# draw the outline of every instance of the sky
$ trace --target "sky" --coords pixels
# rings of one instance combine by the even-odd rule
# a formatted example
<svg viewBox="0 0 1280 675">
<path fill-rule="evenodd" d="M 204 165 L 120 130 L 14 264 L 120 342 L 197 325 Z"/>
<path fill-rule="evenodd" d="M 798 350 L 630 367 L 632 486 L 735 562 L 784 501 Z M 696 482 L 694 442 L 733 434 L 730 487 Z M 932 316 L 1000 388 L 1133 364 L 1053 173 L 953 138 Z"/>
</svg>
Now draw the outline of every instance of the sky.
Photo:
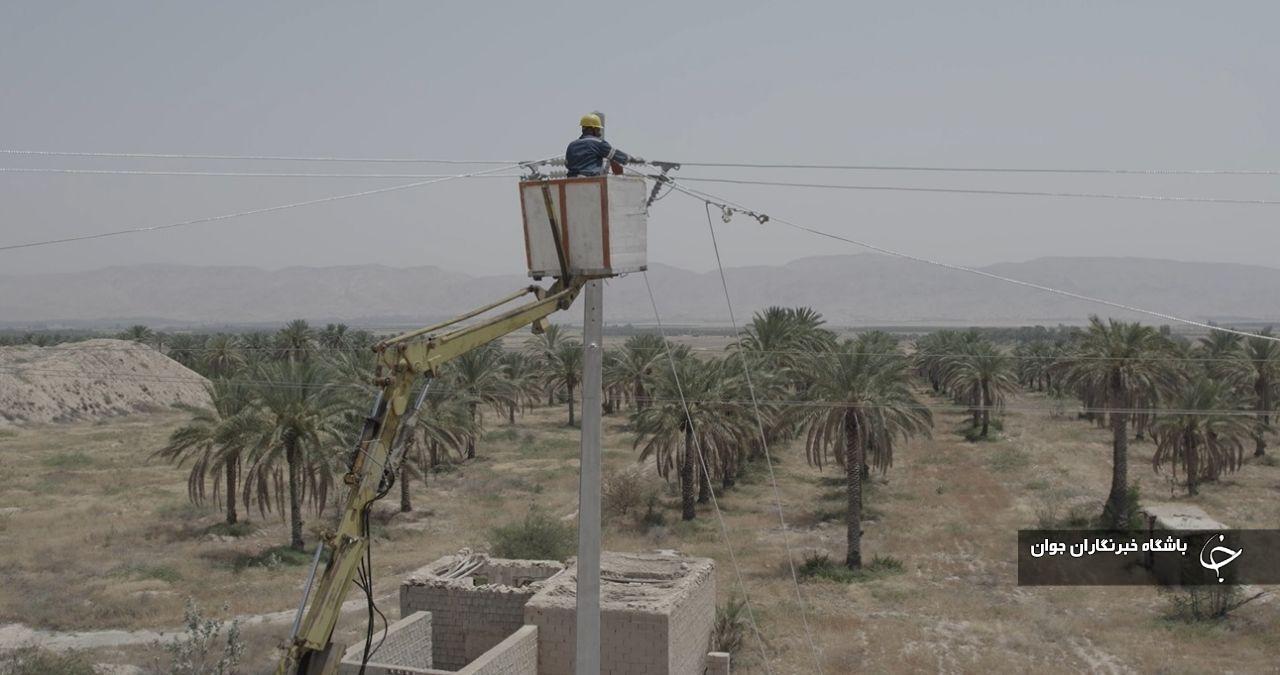
<svg viewBox="0 0 1280 675">
<path fill-rule="evenodd" d="M 608 3 L 326 2 L 31 2 L 0 5 L 0 150 L 491 159 L 528 159 L 562 153 L 584 111 L 605 110 L 612 143 L 648 159 L 690 162 L 834 163 L 887 165 L 1280 169 L 1280 41 L 1274 39 L 1280 5 L 1268 2 L 875 3 L 681 2 Z M 970 266 L 1058 256 L 1133 256 L 1275 265 L 1277 206 L 1201 204 L 799 189 L 703 183 L 696 186 L 782 218 L 918 255 Z M 524 263 L 516 185 L 512 179 L 472 179 L 188 227 L 0 253 L 0 273 L 71 271 L 144 263 L 285 267 L 358 264 L 433 265 L 476 274 L 519 273 Z M 396 185 L 408 179 L 0 174 L 0 245 L 176 222 Z M 791 171 L 685 167 L 675 175 L 831 183 L 1280 199 L 1280 176 L 1112 176 Z M 0 154 L 0 166 L 140 170 L 451 173 L 481 166 L 50 158 Z M 717 228 L 726 265 L 766 265 L 858 249 L 781 227 L 738 218 Z M 650 211 L 649 260 L 702 271 L 715 266 L 701 202 L 672 194 Z"/>
</svg>

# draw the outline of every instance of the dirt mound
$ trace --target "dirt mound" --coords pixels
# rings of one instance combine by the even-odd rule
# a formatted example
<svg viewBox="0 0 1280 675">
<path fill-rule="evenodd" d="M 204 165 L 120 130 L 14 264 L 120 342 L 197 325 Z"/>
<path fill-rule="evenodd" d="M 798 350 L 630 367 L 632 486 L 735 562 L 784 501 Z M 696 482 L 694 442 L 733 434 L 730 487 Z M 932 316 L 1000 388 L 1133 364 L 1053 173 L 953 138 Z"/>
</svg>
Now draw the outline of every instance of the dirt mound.
<svg viewBox="0 0 1280 675">
<path fill-rule="evenodd" d="M 129 341 L 98 339 L 49 347 L 23 346 L 0 348 L 0 427 L 28 423 L 63 422 L 107 417 L 167 408 L 177 404 L 209 405 L 205 378 L 149 347 Z"/>
</svg>

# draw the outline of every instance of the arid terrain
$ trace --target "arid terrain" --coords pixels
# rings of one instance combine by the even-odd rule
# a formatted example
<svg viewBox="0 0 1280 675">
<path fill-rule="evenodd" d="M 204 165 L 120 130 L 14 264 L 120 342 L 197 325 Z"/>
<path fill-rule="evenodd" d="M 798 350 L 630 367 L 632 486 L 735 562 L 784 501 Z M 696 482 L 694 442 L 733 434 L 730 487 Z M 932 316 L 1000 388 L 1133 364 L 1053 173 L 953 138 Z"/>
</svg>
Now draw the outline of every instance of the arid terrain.
<svg viewBox="0 0 1280 675">
<path fill-rule="evenodd" d="M 1271 593 L 1221 621 L 1191 624 L 1165 619 L 1169 600 L 1151 588 L 1021 588 L 1016 585 L 1016 529 L 1034 526 L 1046 511 L 1099 508 L 1109 478 L 1110 436 L 1041 396 L 1024 394 L 1009 401 L 1003 429 L 993 441 L 969 443 L 957 433 L 965 421 L 959 413 L 937 414 L 933 436 L 902 445 L 888 474 L 876 475 L 867 498 L 864 556 L 891 556 L 903 562 L 903 572 L 848 585 L 818 580 L 800 584 L 811 626 L 827 672 L 1275 672 L 1280 603 Z M 268 670 L 304 581 L 305 565 L 262 555 L 288 539 L 280 513 L 248 513 L 252 532 L 241 536 L 218 535 L 219 509 L 188 503 L 185 470 L 149 458 L 189 413 L 170 409 L 96 421 L 34 425 L 0 432 L 0 648 L 26 643 L 81 650 L 98 664 L 148 664 L 161 653 L 154 642 L 179 625 L 188 596 L 214 617 L 246 616 L 247 672 Z M 377 510 L 373 561 L 380 606 L 395 620 L 397 581 L 415 568 L 462 547 L 485 549 L 490 526 L 520 519 L 533 504 L 554 516 L 572 518 L 576 497 L 577 430 L 566 426 L 564 408 L 538 407 L 511 425 L 491 414 L 476 458 L 413 485 L 413 513 L 397 514 L 394 494 Z M 763 464 L 756 461 L 719 503 L 773 673 L 813 672 L 771 490 Z M 806 464 L 801 447 L 772 447 L 778 484 L 796 556 L 819 548 L 840 559 L 845 549 L 840 474 L 830 466 L 822 473 Z M 604 540 L 608 550 L 676 549 L 717 559 L 717 591 L 722 600 L 741 593 L 713 510 L 700 506 L 696 521 L 680 523 L 678 491 L 662 490 L 666 524 L 640 530 L 629 517 L 611 519 Z M 1236 527 L 1275 527 L 1280 520 L 1280 467 L 1252 460 L 1241 470 L 1205 487 L 1194 501 L 1219 520 Z M 1151 443 L 1135 443 L 1131 450 L 1131 476 L 1147 501 L 1170 501 L 1170 484 L 1150 469 Z M 606 416 L 606 472 L 626 471 L 636 460 L 624 414 Z M 737 672 L 764 672 L 759 642 L 750 634 L 736 659 Z M 363 614 L 352 611 L 343 620 L 341 636 L 352 641 L 364 630 Z M 637 474 L 658 484 L 650 464 Z M 308 512 L 308 530 L 324 520 Z"/>
</svg>

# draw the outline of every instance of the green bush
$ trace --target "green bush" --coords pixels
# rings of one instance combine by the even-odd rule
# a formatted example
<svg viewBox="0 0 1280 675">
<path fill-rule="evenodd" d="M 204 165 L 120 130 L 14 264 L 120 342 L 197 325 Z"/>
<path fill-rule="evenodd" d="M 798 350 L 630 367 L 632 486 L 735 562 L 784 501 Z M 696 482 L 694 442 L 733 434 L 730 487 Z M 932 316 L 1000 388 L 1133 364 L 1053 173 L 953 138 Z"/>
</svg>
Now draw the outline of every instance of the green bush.
<svg viewBox="0 0 1280 675">
<path fill-rule="evenodd" d="M 34 646 L 24 646 L 0 655 L 0 675 L 92 675 L 96 672 L 93 664 L 77 652 L 58 653 Z"/>
<path fill-rule="evenodd" d="M 564 560 L 575 553 L 577 545 L 575 528 L 549 515 L 537 508 L 532 508 L 523 520 L 494 528 L 490 532 L 491 552 L 495 557 L 521 559 Z"/>
<path fill-rule="evenodd" d="M 647 498 L 645 511 L 640 516 L 637 523 L 643 528 L 647 530 L 656 527 L 664 527 L 666 524 L 666 517 L 661 507 L 658 491 L 651 491 Z"/>
<path fill-rule="evenodd" d="M 251 567 L 258 567 L 272 570 L 287 566 L 297 566 L 311 564 L 314 554 L 309 552 L 296 550 L 286 545 L 269 548 L 256 554 L 244 554 L 236 557 L 232 562 L 232 568 L 238 572 Z"/>
<path fill-rule="evenodd" d="M 207 528 L 206 533 L 214 535 L 235 537 L 239 538 L 253 534 L 257 528 L 247 521 L 242 521 L 232 524 L 221 522 Z"/>
<path fill-rule="evenodd" d="M 999 472 L 1014 471 L 1025 467 L 1030 464 L 1030 458 L 1027 452 L 1019 448 L 1005 447 L 996 450 L 991 457 L 989 461 L 992 470 Z"/>
<path fill-rule="evenodd" d="M 1189 586 L 1176 590 L 1165 591 L 1168 602 L 1166 618 L 1173 621 L 1192 623 L 1221 620 L 1242 605 L 1258 597 L 1257 595 L 1246 599 L 1238 586 L 1230 585 L 1221 586 Z"/>
<path fill-rule="evenodd" d="M 81 451 L 59 453 L 44 459 L 42 463 L 47 467 L 53 468 L 70 469 L 84 469 L 92 466 L 96 463 L 93 458 Z"/>
<path fill-rule="evenodd" d="M 748 615 L 745 602 L 736 596 L 732 596 L 722 605 L 717 605 L 713 633 L 713 650 L 734 654 L 740 649 L 744 641 L 748 620 Z"/>
<path fill-rule="evenodd" d="M 862 569 L 855 571 L 834 560 L 825 552 L 807 553 L 801 565 L 797 570 L 797 575 L 803 580 L 823 580 L 844 583 L 867 581 L 902 572 L 904 567 L 901 560 L 888 556 L 875 556 L 870 563 L 863 565 Z"/>
<path fill-rule="evenodd" d="M 142 579 L 153 579 L 169 583 L 174 583 L 182 579 L 181 573 L 173 567 L 166 565 L 151 565 L 139 563 L 133 563 L 116 568 L 115 573 L 120 575 Z"/>
</svg>

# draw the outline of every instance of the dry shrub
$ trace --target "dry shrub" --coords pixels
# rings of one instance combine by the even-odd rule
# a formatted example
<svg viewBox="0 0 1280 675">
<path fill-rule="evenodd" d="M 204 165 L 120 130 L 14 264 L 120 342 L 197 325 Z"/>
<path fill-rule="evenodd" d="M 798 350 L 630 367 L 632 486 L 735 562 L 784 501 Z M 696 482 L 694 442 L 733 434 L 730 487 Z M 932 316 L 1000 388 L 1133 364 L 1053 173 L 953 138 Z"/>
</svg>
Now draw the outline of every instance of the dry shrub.
<svg viewBox="0 0 1280 675">
<path fill-rule="evenodd" d="M 58 653 L 34 646 L 24 646 L 6 653 L 0 657 L 0 675 L 93 675 L 96 671 L 92 663 L 83 656 L 76 652 Z"/>
<path fill-rule="evenodd" d="M 604 475 L 601 486 L 602 509 L 606 516 L 612 518 L 624 517 L 645 506 L 650 489 L 640 467 L 634 464 L 621 470 L 609 471 Z"/>
</svg>

